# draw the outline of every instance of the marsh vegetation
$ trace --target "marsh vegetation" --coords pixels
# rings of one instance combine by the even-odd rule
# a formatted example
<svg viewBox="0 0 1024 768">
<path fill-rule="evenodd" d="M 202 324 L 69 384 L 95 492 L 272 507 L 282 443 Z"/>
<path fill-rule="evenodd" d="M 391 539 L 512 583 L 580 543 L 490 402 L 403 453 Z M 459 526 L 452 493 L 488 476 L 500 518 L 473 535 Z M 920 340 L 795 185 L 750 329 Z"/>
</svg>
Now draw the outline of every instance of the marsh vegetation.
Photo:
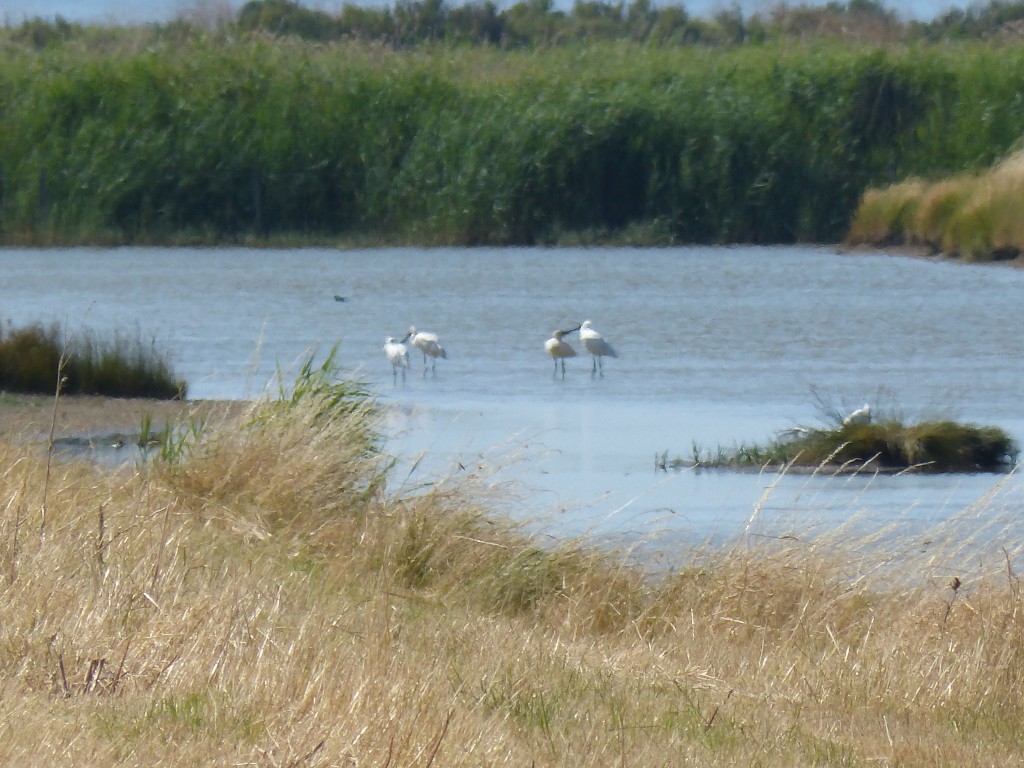
<svg viewBox="0 0 1024 768">
<path fill-rule="evenodd" d="M 472 472 L 391 490 L 371 394 L 312 366 L 294 387 L 233 417 L 169 433 L 188 436 L 146 462 L 115 474 L 82 462 L 55 463 L 14 437 L 0 442 L 0 671 L 5 720 L 0 749 L 12 763 L 192 765 L 534 765 L 797 764 L 1006 765 L 1023 760 L 1019 705 L 1024 689 L 1019 525 L 997 503 L 947 520 L 926 537 L 882 531 L 786 532 L 677 555 L 670 571 L 651 576 L 622 552 L 534 537 L 501 514 L 511 492 Z M 219 240 L 274 236 L 393 238 L 433 242 L 526 242 L 634 231 L 662 241 L 823 238 L 840 235 L 864 184 L 899 174 L 989 163 L 1022 132 L 1012 102 L 1022 61 L 1016 50 L 792 50 L 652 51 L 626 44 L 516 52 L 423 49 L 408 55 L 366 44 L 305 49 L 293 40 L 209 40 L 164 29 L 165 37 L 128 50 L 76 44 L 74 36 L 5 50 L 2 219 L 6 242 Z M 625 207 L 604 192 L 609 174 L 622 174 L 638 196 Z M 893 88 L 893 109 L 873 109 Z"/>
<path fill-rule="evenodd" d="M 599 34 L 602 25 L 628 13 L 594 4 L 592 24 L 583 24 L 589 4 L 577 4 L 572 16 L 586 34 L 567 33 L 526 45 L 469 45 L 409 23 L 423 39 L 406 45 L 353 33 L 317 42 L 267 22 L 209 30 L 185 26 L 143 31 L 62 28 L 46 39 L 6 29 L 0 81 L 0 240 L 6 244 L 284 242 L 459 244 L 833 242 L 842 240 L 864 190 L 911 176 L 936 177 L 985 167 L 1004 155 L 1024 132 L 1024 118 L 1016 102 L 1024 55 L 1010 37 L 921 44 L 813 32 L 739 37 L 733 43 L 695 43 Z M 885 14 L 868 2 L 832 14 Z M 669 11 L 648 9 L 656 29 Z M 425 12 L 430 3 L 394 10 Z M 724 15 L 714 28 L 728 29 Z"/>
<path fill-rule="evenodd" d="M 69 761 L 79 765 L 192 765 L 218 763 L 512 766 L 804 763 L 1007 764 L 1021 760 L 1019 704 L 1024 682 L 1017 526 L 995 531 L 996 508 L 981 531 L 975 516 L 949 520 L 922 545 L 884 531 L 740 539 L 724 550 L 679 553 L 671 572 L 651 576 L 619 554 L 578 541 L 542 542 L 501 514 L 508 491 L 470 473 L 402 491 L 387 490 L 388 458 L 378 450 L 375 408 L 359 388 L 314 367 L 293 391 L 208 428 L 178 454 L 113 474 L 81 463 L 53 464 L 18 441 L 0 444 L 1 647 L 2 700 L 9 726 L 0 732 L 0 749 L 15 762 Z"/>
<path fill-rule="evenodd" d="M 799 425 L 779 431 L 775 438 L 760 444 L 741 444 L 730 448 L 722 446 L 710 451 L 694 443 L 689 457 L 669 456 L 668 450 L 655 456 L 657 470 L 692 468 L 746 469 L 788 471 L 810 471 L 827 474 L 886 472 L 951 473 L 1006 472 L 1015 468 L 1020 451 L 1018 443 L 1002 428 L 960 422 L 950 418 L 907 419 L 897 405 L 872 406 L 868 404 L 853 410 L 837 406 L 827 395 L 813 391 L 820 423 L 814 426 Z M 883 398 L 890 397 L 881 389 L 878 394 Z"/>
<path fill-rule="evenodd" d="M 166 354 L 157 348 L 155 340 L 149 344 L 118 334 L 110 338 L 101 338 L 84 328 L 71 333 L 57 323 L 49 325 L 37 324 L 15 327 L 9 323 L 0 324 L 0 391 L 16 393 L 42 394 L 59 392 L 75 395 L 102 395 L 111 397 L 167 399 L 184 398 L 187 394 L 187 382 L 176 379 Z"/>
<path fill-rule="evenodd" d="M 731 449 L 720 447 L 715 451 L 706 451 L 695 445 L 690 459 L 668 458 L 667 451 L 656 460 L 659 469 L 688 467 L 723 468 L 777 468 L 792 467 L 828 472 L 877 471 L 948 472 L 1005 472 L 1015 468 L 1020 448 L 1005 431 L 997 427 L 962 424 L 948 419 L 906 424 L 894 418 L 869 424 L 842 424 L 832 427 L 791 430 L 766 444 L 741 445 Z"/>
<path fill-rule="evenodd" d="M 962 258 L 971 261 L 1013 260 L 1024 251 L 1024 228 L 1019 213 L 1024 202 L 1024 154 L 1018 151 L 983 172 L 958 174 L 931 182 L 921 178 L 911 178 L 897 184 L 868 190 L 859 205 L 847 239 L 850 244 L 888 245 L 893 244 L 923 246 L 931 253 Z"/>
</svg>

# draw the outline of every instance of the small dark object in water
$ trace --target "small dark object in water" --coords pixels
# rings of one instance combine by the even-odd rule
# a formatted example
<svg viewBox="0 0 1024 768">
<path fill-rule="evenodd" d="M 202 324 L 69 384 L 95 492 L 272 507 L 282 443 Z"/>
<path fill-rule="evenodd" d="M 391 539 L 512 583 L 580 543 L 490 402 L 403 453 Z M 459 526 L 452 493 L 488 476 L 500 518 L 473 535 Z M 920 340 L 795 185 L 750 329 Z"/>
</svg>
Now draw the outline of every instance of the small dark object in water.
<svg viewBox="0 0 1024 768">
<path fill-rule="evenodd" d="M 333 299 L 337 302 L 344 302 L 346 301 L 346 297 L 339 295 L 335 294 Z"/>
</svg>

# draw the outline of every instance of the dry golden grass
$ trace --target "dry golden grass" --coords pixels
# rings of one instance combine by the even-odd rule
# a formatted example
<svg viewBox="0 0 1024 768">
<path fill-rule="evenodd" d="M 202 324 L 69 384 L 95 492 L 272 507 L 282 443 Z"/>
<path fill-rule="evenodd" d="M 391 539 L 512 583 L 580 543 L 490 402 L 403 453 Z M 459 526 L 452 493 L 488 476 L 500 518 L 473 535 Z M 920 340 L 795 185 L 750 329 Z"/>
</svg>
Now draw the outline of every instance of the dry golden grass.
<svg viewBox="0 0 1024 768">
<path fill-rule="evenodd" d="M 924 244 L 935 252 L 958 256 L 975 261 L 1017 258 L 1024 250 L 1024 223 L 1019 213 L 1024 202 L 1024 152 L 1017 152 L 984 174 L 964 174 L 929 184 L 915 178 L 883 189 L 874 189 L 866 192 L 856 213 L 847 237 L 848 243 L 878 245 L 901 244 Z"/>
<path fill-rule="evenodd" d="M 578 541 L 544 549 L 504 519 L 484 484 L 440 482 L 413 495 L 396 495 L 383 485 L 386 463 L 370 446 L 376 417 L 369 403 L 340 404 L 313 389 L 289 404 L 255 404 L 251 413 L 219 425 L 179 458 L 115 472 L 75 463 L 53 465 L 12 438 L 0 446 L 0 579 L 0 754 L 9 765 L 508 766 L 823 765 L 1009 765 L 1024 761 L 1020 706 L 1024 685 L 1024 605 L 1012 565 L 1020 547 L 1012 528 L 991 530 L 1001 505 L 995 496 L 942 530 L 931 543 L 842 532 L 810 539 L 791 537 L 695 554 L 692 564 L 664 579 L 651 578 Z M 967 555 L 967 544 L 996 540 L 995 553 Z"/>
<path fill-rule="evenodd" d="M 904 239 L 926 186 L 920 180 L 911 180 L 882 189 L 871 189 L 865 193 L 858 208 L 857 214 L 847 238 L 850 242 L 875 244 L 890 243 L 904 244 Z"/>
</svg>

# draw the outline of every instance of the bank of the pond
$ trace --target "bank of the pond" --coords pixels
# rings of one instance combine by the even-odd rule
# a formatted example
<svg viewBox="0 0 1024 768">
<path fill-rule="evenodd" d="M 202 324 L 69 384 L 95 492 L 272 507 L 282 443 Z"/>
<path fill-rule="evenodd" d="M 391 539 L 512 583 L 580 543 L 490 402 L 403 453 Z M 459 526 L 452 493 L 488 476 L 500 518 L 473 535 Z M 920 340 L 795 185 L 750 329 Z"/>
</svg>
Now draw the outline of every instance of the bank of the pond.
<svg viewBox="0 0 1024 768">
<path fill-rule="evenodd" d="M 198 400 L 163 400 L 139 398 L 125 399 L 94 396 L 62 396 L 55 402 L 54 396 L 0 393 L 0 440 L 35 440 L 48 438 L 52 424 L 54 439 L 68 438 L 102 432 L 138 433 L 145 421 L 155 430 L 181 423 L 191 418 L 220 419 L 242 412 L 252 404 L 242 401 Z"/>
</svg>

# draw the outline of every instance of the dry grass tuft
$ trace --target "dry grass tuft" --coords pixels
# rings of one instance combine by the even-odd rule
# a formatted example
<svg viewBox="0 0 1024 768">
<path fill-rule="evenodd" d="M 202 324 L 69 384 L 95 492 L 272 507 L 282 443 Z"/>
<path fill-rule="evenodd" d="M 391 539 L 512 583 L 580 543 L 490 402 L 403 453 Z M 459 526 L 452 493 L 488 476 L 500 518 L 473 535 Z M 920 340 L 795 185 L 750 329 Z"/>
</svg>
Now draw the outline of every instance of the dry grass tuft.
<svg viewBox="0 0 1024 768">
<path fill-rule="evenodd" d="M 1019 212 L 1024 201 L 1024 152 L 1017 152 L 984 174 L 964 174 L 930 184 L 914 179 L 882 189 L 874 189 L 866 192 L 856 213 L 847 237 L 848 243 L 877 245 L 910 244 L 927 245 L 933 252 L 959 256 L 972 261 L 1015 259 L 1024 251 L 1024 229 Z"/>
<path fill-rule="evenodd" d="M 925 189 L 924 183 L 918 180 L 911 180 L 882 189 L 870 189 L 864 194 L 847 238 L 852 243 L 889 244 L 903 245 L 908 243 L 908 235 Z"/>
<path fill-rule="evenodd" d="M 394 494 L 382 483 L 388 465 L 373 446 L 377 414 L 368 400 L 317 384 L 286 400 L 256 404 L 248 414 L 216 425 L 175 456 L 118 473 L 72 462 L 51 467 L 45 535 L 40 535 L 45 464 L 11 440 L 0 446 L 0 682 L 0 751 L 11 764 L 138 765 L 572 766 L 718 764 L 1011 764 L 1024 759 L 1018 706 L 1024 687 L 1024 611 L 1015 566 L 1021 553 L 1012 518 L 996 494 L 932 536 L 931 543 L 843 531 L 809 538 L 792 535 L 697 554 L 690 565 L 664 579 L 647 576 L 581 541 L 545 547 L 501 517 L 474 487 L 444 481 L 414 494 Z"/>
</svg>

